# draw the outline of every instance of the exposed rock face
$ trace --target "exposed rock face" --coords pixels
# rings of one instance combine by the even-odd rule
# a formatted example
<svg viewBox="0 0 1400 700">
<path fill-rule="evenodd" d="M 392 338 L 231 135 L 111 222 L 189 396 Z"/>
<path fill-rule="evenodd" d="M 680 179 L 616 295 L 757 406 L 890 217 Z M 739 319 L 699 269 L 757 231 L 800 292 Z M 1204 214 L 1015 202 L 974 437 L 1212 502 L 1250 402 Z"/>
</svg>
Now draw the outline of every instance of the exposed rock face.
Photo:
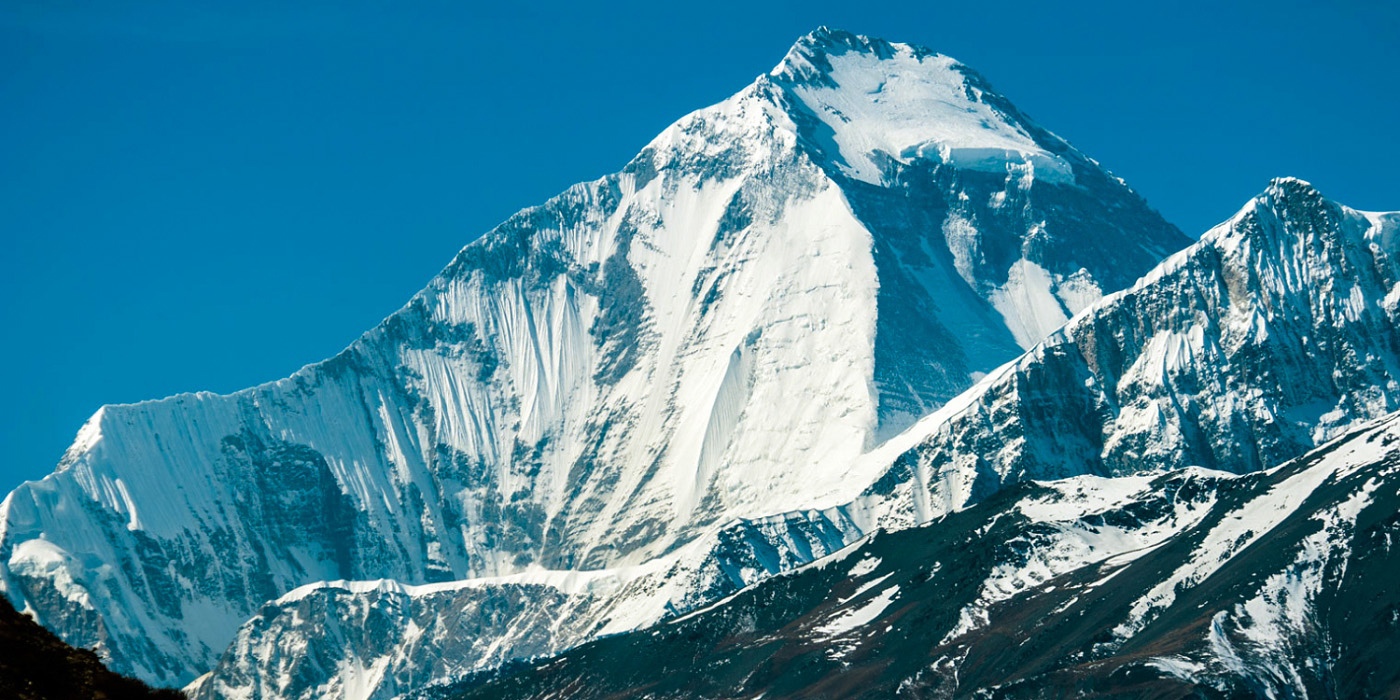
<svg viewBox="0 0 1400 700">
<path fill-rule="evenodd" d="M 333 359 L 304 368 L 290 378 L 227 396 L 196 394 L 99 410 L 52 475 L 20 487 L 0 506 L 0 587 L 68 642 L 97 648 L 116 668 L 157 683 L 185 682 L 214 667 L 229 642 L 263 605 L 303 585 L 342 579 L 389 579 L 407 586 L 554 571 L 677 565 L 698 573 L 675 594 L 692 602 L 837 547 L 861 528 L 816 514 L 808 524 L 761 520 L 824 500 L 850 500 L 853 468 L 871 448 L 942 404 L 1108 291 L 1116 290 L 1188 241 L 1116 178 L 1029 120 L 963 65 L 923 49 L 824 30 L 802 39 L 775 70 L 727 101 L 680 119 L 622 170 L 518 214 L 464 250 L 407 305 Z M 536 648 L 522 639 L 503 638 L 507 658 Z M 284 692 L 296 694 L 316 685 L 299 675 Z"/>
</svg>

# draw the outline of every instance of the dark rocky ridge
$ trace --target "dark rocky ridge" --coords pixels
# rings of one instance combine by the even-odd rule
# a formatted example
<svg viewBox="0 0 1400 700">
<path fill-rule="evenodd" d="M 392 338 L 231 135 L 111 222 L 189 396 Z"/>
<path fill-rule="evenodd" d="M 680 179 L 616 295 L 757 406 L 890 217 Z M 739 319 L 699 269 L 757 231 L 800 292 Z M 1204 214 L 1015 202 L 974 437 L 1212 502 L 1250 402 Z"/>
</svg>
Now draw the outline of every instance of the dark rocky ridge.
<svg viewBox="0 0 1400 700">
<path fill-rule="evenodd" d="M 154 689 L 140 681 L 113 673 L 104 666 L 96 654 L 88 650 L 70 647 L 28 617 L 15 610 L 8 600 L 0 596 L 0 696 L 9 700 L 183 700 L 184 694 L 172 689 Z"/>
</svg>

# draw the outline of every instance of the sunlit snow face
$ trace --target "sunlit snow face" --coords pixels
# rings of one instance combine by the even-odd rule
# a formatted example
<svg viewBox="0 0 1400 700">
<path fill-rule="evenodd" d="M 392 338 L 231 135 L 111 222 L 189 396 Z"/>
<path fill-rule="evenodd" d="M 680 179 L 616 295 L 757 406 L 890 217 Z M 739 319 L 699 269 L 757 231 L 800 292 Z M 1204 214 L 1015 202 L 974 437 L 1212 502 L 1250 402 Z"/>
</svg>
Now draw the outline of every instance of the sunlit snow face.
<svg viewBox="0 0 1400 700">
<path fill-rule="evenodd" d="M 920 53 L 908 46 L 893 45 L 894 56 L 883 59 L 872 52 L 854 51 L 813 55 L 795 49 L 772 74 L 781 82 L 791 75 L 812 70 L 811 61 L 822 61 L 830 65 L 823 73 L 828 80 L 801 82 L 789 88 L 827 127 L 850 177 L 874 184 L 880 184 L 879 154 L 901 160 L 934 159 L 967 170 L 1006 172 L 1009 162 L 1029 168 L 1037 179 L 1052 182 L 1073 182 L 1071 165 L 1040 147 L 1025 130 L 983 101 L 983 91 L 967 83 L 958 63 L 947 56 Z"/>
</svg>

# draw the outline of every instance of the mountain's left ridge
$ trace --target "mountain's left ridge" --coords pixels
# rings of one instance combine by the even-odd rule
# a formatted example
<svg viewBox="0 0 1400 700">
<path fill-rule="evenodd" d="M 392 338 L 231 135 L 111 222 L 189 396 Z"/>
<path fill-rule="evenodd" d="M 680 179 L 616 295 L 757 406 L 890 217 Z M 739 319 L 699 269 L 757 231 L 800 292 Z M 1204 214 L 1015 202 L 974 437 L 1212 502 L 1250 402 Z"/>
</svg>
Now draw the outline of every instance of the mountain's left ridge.
<svg viewBox="0 0 1400 700">
<path fill-rule="evenodd" d="M 285 379 L 228 396 L 190 394 L 142 404 L 104 407 L 85 425 L 53 475 L 18 487 L 0 506 L 0 584 L 8 597 L 72 644 L 96 647 L 118 669 L 157 683 L 186 682 L 213 667 L 240 625 L 264 605 L 303 585 L 342 579 L 386 579 L 417 586 L 532 572 L 634 567 L 699 542 L 732 522 L 804 508 L 816 495 L 844 494 L 851 465 L 886 437 L 943 404 L 1100 295 L 1124 286 L 1186 240 L 1118 180 L 1028 120 L 959 63 L 924 50 L 825 29 L 801 40 L 780 66 L 725 102 L 689 115 L 662 133 L 622 170 L 523 211 L 465 249 L 408 304 L 335 357 Z M 990 124 L 991 138 L 948 121 L 942 131 L 917 127 L 919 103 L 936 117 L 932 96 L 955 101 Z M 814 557 L 855 529 L 838 523 L 803 546 Z M 903 75 L 876 95 L 861 87 Z"/>
</svg>

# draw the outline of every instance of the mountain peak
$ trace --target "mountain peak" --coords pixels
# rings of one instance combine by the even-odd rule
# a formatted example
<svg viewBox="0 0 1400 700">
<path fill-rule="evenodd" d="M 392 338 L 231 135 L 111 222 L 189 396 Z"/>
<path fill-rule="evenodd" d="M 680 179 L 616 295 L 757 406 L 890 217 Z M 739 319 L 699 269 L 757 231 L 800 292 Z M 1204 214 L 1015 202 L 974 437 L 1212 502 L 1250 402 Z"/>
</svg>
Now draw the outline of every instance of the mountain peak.
<svg viewBox="0 0 1400 700">
<path fill-rule="evenodd" d="M 1273 178 L 1258 199 L 1275 205 L 1286 204 L 1290 202 L 1310 201 L 1326 199 L 1323 194 L 1310 183 L 1299 178 L 1289 176 Z"/>
<path fill-rule="evenodd" d="M 1073 183 L 1074 175 L 1070 161 L 1077 157 L 1065 143 L 1032 123 L 976 73 L 950 57 L 910 44 L 895 43 L 823 26 L 799 39 L 765 79 L 789 97 L 784 104 L 796 122 L 816 126 L 814 143 L 840 164 L 846 175 L 876 185 L 884 180 L 893 164 L 925 160 L 949 164 L 958 169 L 1006 174 L 1011 166 L 1018 174 L 1052 182 Z"/>
<path fill-rule="evenodd" d="M 1278 177 L 1271 180 L 1266 188 L 1252 201 L 1253 208 L 1260 212 L 1266 212 L 1271 216 L 1282 221 L 1298 221 L 1308 223 L 1307 229 L 1316 227 L 1322 223 L 1316 219 L 1337 206 L 1309 182 L 1295 177 Z"/>
<path fill-rule="evenodd" d="M 769 74 L 779 82 L 837 87 L 832 75 L 834 68 L 831 59 L 853 53 L 877 61 L 891 60 L 903 54 L 917 59 L 939 55 L 927 48 L 890 42 L 883 39 L 870 37 L 823 25 L 799 38 L 781 61 Z"/>
<path fill-rule="evenodd" d="M 854 52 L 871 55 L 881 59 L 891 58 L 902 48 L 915 48 L 904 44 L 900 44 L 823 25 L 801 37 L 795 42 L 788 55 L 789 58 L 797 54 L 808 57 L 834 56 Z M 921 54 L 933 54 L 928 49 L 918 49 Z"/>
<path fill-rule="evenodd" d="M 1311 183 L 1303 179 L 1291 176 L 1274 177 L 1270 181 L 1269 188 L 1304 188 L 1315 189 Z"/>
</svg>

